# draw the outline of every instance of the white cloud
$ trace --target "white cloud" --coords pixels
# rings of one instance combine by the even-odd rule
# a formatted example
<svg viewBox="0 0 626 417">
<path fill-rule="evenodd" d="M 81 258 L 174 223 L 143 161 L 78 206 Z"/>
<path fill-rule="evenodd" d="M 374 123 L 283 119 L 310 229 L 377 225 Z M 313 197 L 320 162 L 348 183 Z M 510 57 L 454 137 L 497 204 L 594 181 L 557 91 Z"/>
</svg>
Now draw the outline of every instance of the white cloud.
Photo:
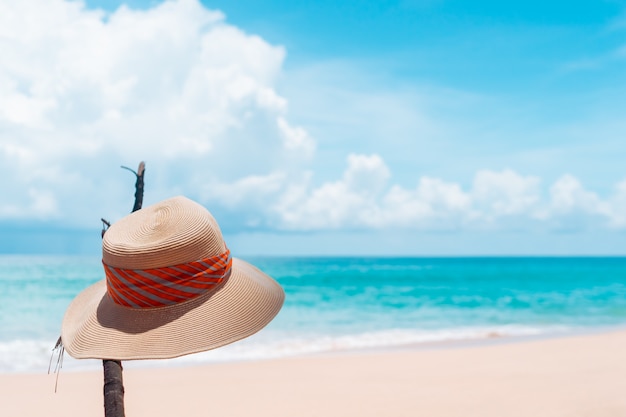
<svg viewBox="0 0 626 417">
<path fill-rule="evenodd" d="M 615 211 L 612 206 L 611 199 L 603 200 L 597 194 L 585 189 L 578 179 L 569 174 L 561 176 L 550 188 L 550 199 L 546 209 L 547 215 L 543 215 L 552 222 L 555 228 L 567 230 L 576 229 L 576 230 L 586 228 L 588 224 L 593 224 L 599 221 L 608 223 L 609 227 L 615 227 L 620 223 L 615 221 L 617 215 L 619 218 L 620 213 Z"/>
<path fill-rule="evenodd" d="M 540 199 L 540 179 L 532 176 L 525 177 L 509 169 L 499 172 L 484 170 L 479 171 L 475 176 L 471 192 L 471 196 L 474 207 L 478 215 L 487 216 L 490 221 L 495 217 L 515 215 L 532 213 Z"/>
<path fill-rule="evenodd" d="M 586 190 L 573 176 L 564 176 L 551 185 L 548 198 L 543 197 L 540 177 L 524 176 L 510 169 L 499 171 L 478 170 L 470 188 L 464 191 L 460 184 L 429 177 L 420 178 L 416 187 L 412 189 L 389 183 L 391 172 L 379 155 L 364 155 L 350 154 L 347 159 L 347 166 L 340 180 L 327 182 L 316 187 L 311 185 L 310 176 L 303 182 L 291 181 L 286 176 L 280 192 L 273 190 L 274 196 L 279 195 L 278 202 L 266 216 L 274 220 L 273 226 L 290 230 L 304 230 L 394 228 L 422 230 L 474 230 L 488 228 L 492 230 L 507 230 L 511 228 L 531 228 L 542 227 L 548 230 L 574 230 L 592 222 L 606 228 L 626 228 L 626 180 L 618 184 L 614 195 L 605 200 Z"/>
<path fill-rule="evenodd" d="M 447 230 L 459 227 L 459 223 L 465 220 L 465 215 L 471 207 L 471 201 L 469 195 L 457 184 L 449 183 L 437 178 L 423 177 L 419 180 L 417 187 L 411 191 L 397 185 L 393 186 L 385 196 L 382 202 L 385 213 L 380 223 L 381 228 L 387 225 L 405 227 Z"/>
<path fill-rule="evenodd" d="M 328 136 L 318 145 L 309 132 L 289 118 L 287 100 L 277 89 L 287 51 L 226 22 L 224 14 L 206 9 L 198 0 L 171 0 L 142 11 L 123 7 L 112 13 L 87 9 L 81 1 L 47 0 L 0 0 L 0 171 L 0 221 L 20 219 L 47 219 L 77 226 L 99 226 L 98 218 L 124 215 L 132 197 L 133 178 L 117 167 L 147 161 L 146 203 L 181 193 L 228 212 L 230 222 L 252 230 L 266 228 L 295 231 L 356 229 L 461 230 L 536 227 L 553 230 L 601 227 L 626 230 L 626 180 L 616 185 L 613 195 L 603 197 L 585 188 L 576 177 L 565 175 L 552 184 L 544 184 L 540 177 L 511 170 L 478 170 L 466 185 L 447 179 L 404 172 L 401 178 L 392 177 L 392 169 L 399 160 L 406 167 L 430 163 L 449 151 L 446 133 L 467 135 L 467 129 L 437 122 L 428 106 L 451 108 L 464 96 L 456 91 L 437 105 L 442 89 L 428 95 L 364 90 L 352 85 L 346 88 L 343 78 L 326 90 L 313 83 L 307 86 L 314 101 L 307 119 Z M 306 70 L 288 85 L 293 89 L 312 78 Z M 389 165 L 378 152 L 383 147 L 397 151 Z M 472 107 L 474 97 L 466 97 L 465 107 Z M 415 175 L 409 184 L 406 175 Z"/>
<path fill-rule="evenodd" d="M 28 189 L 36 190 L 41 195 L 31 204 L 40 215 L 56 213 L 72 222 L 92 223 L 93 211 L 120 206 L 120 197 L 130 194 L 121 189 L 117 169 L 119 165 L 147 160 L 147 178 L 156 198 L 175 194 L 181 187 L 173 184 L 184 182 L 198 187 L 215 179 L 236 180 L 244 176 L 262 176 L 281 167 L 276 162 L 290 157 L 284 168 L 313 156 L 315 142 L 305 130 L 286 120 L 287 100 L 276 92 L 275 83 L 282 70 L 286 50 L 226 23 L 222 13 L 206 9 L 196 0 L 171 0 L 145 10 L 132 10 L 124 6 L 112 13 L 87 9 L 81 1 L 48 0 L 0 1 L 0 175 L 11 180 L 0 183 L 0 219 L 15 218 L 18 212 L 27 213 Z M 79 194 L 92 196 L 80 200 Z"/>
<path fill-rule="evenodd" d="M 293 185 L 281 200 L 275 205 L 274 209 L 278 216 L 279 227 L 304 230 L 370 226 L 376 226 L 379 209 L 376 204 L 376 200 L 381 190 L 385 187 L 390 175 L 389 169 L 379 155 L 360 155 L 350 154 L 347 159 L 348 166 L 341 179 L 337 181 L 326 183 L 319 187 L 308 191 L 293 192 Z M 307 183 L 300 183 L 301 190 L 307 190 Z"/>
<path fill-rule="evenodd" d="M 550 194 L 551 198 L 550 205 L 551 212 L 557 214 L 566 214 L 578 211 L 586 212 L 591 214 L 598 213 L 602 213 L 606 214 L 606 206 L 595 193 L 585 190 L 581 183 L 574 177 L 570 175 L 564 175 L 555 182 L 550 189 Z"/>
<path fill-rule="evenodd" d="M 348 189 L 370 196 L 375 196 L 384 189 L 391 175 L 389 169 L 379 155 L 364 155 L 350 154 L 347 158 L 348 166 L 343 177 L 343 181 Z"/>
<path fill-rule="evenodd" d="M 285 148 L 290 150 L 301 151 L 304 155 L 311 156 L 315 149 L 315 143 L 313 140 L 303 128 L 299 127 L 291 127 L 287 121 L 284 118 L 278 117 L 277 124 L 283 138 Z"/>
</svg>

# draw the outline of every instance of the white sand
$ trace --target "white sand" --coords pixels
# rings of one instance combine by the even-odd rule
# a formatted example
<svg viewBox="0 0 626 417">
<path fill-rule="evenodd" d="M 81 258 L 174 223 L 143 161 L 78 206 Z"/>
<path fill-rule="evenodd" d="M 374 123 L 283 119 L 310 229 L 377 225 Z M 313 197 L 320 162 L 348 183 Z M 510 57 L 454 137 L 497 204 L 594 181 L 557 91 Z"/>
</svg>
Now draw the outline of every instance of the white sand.
<svg viewBox="0 0 626 417">
<path fill-rule="evenodd" d="M 626 331 L 612 333 L 533 341 L 433 350 L 395 351 L 295 358 L 258 362 L 208 365 L 191 368 L 127 369 L 124 373 L 126 393 L 126 415 L 130 417 L 145 416 L 261 416 L 317 417 L 344 416 L 416 416 L 511 417 L 574 416 L 607 417 L 626 416 Z M 102 372 L 61 373 L 59 391 L 54 395 L 54 375 L 0 374 L 0 416 L 103 416 Z"/>
</svg>

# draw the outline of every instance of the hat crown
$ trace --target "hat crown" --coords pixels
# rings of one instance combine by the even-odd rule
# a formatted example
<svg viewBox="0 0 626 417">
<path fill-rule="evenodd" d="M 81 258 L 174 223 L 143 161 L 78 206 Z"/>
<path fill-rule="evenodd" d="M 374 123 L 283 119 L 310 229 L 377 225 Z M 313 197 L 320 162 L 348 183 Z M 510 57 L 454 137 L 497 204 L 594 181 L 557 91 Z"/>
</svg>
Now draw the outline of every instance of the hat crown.
<svg viewBox="0 0 626 417">
<path fill-rule="evenodd" d="M 132 269 L 149 269 L 177 265 L 223 254 L 226 248 L 219 226 L 211 214 L 204 207 L 183 196 L 172 198 L 134 212 L 115 223 L 108 229 L 103 238 L 103 263 L 117 268 Z"/>
</svg>

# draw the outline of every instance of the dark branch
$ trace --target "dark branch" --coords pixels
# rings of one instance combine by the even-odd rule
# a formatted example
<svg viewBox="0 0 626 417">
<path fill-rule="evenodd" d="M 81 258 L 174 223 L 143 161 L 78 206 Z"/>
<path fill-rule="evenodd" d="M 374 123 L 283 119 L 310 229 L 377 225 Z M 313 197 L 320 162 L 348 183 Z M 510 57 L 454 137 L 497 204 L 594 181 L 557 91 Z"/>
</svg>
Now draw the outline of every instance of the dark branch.
<svg viewBox="0 0 626 417">
<path fill-rule="evenodd" d="M 136 189 L 135 196 L 135 202 L 133 207 L 132 212 L 134 212 L 141 209 L 143 201 L 144 187 L 145 164 L 142 160 L 140 163 L 137 171 L 132 170 L 132 169 L 125 166 L 121 166 L 121 168 L 128 170 L 135 174 L 136 178 L 135 189 Z"/>
<path fill-rule="evenodd" d="M 104 399 L 105 417 L 125 417 L 124 404 L 124 392 L 125 394 L 123 383 L 123 369 L 120 360 L 103 360 L 104 374 L 104 385 L 103 389 L 104 395 Z"/>
<path fill-rule="evenodd" d="M 103 359 L 104 377 L 104 388 L 103 386 L 104 399 L 105 417 L 125 417 L 124 404 L 123 369 L 120 360 Z M 135 201 L 132 212 L 138 211 L 142 207 L 144 188 L 144 183 L 145 163 L 142 161 L 139 165 L 137 172 L 127 167 L 123 166 L 121 167 L 132 172 L 136 175 L 135 191 Z M 111 225 L 106 219 L 100 219 L 103 223 L 102 237 Z"/>
<path fill-rule="evenodd" d="M 101 218 L 101 220 L 103 224 L 101 233 L 101 237 L 103 237 L 105 233 L 111 225 L 110 222 L 103 218 Z"/>
</svg>

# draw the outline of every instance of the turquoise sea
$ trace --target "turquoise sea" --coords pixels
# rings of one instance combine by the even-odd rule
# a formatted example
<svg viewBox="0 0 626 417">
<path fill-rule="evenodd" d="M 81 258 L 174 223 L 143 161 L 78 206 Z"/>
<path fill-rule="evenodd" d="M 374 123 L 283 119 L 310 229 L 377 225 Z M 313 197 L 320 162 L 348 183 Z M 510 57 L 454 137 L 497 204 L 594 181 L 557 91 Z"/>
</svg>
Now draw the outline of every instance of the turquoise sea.
<svg viewBox="0 0 626 417">
<path fill-rule="evenodd" d="M 398 347 L 436 342 L 480 340 L 496 337 L 547 336 L 622 326 L 626 325 L 626 258 L 526 258 L 520 257 L 464 258 L 273 258 L 245 258 L 277 279 L 285 289 L 287 296 L 284 308 L 270 325 L 257 334 L 245 340 L 217 350 L 168 361 L 141 362 L 138 366 L 145 366 L 217 361 L 246 360 L 369 348 Z M 103 276 L 100 259 L 91 257 L 10 256 L 0 254 L 0 372 L 46 372 L 52 347 L 58 337 L 65 308 L 77 293 Z M 77 361 L 65 356 L 64 369 L 84 369 L 100 367 L 99 361 Z"/>
</svg>

